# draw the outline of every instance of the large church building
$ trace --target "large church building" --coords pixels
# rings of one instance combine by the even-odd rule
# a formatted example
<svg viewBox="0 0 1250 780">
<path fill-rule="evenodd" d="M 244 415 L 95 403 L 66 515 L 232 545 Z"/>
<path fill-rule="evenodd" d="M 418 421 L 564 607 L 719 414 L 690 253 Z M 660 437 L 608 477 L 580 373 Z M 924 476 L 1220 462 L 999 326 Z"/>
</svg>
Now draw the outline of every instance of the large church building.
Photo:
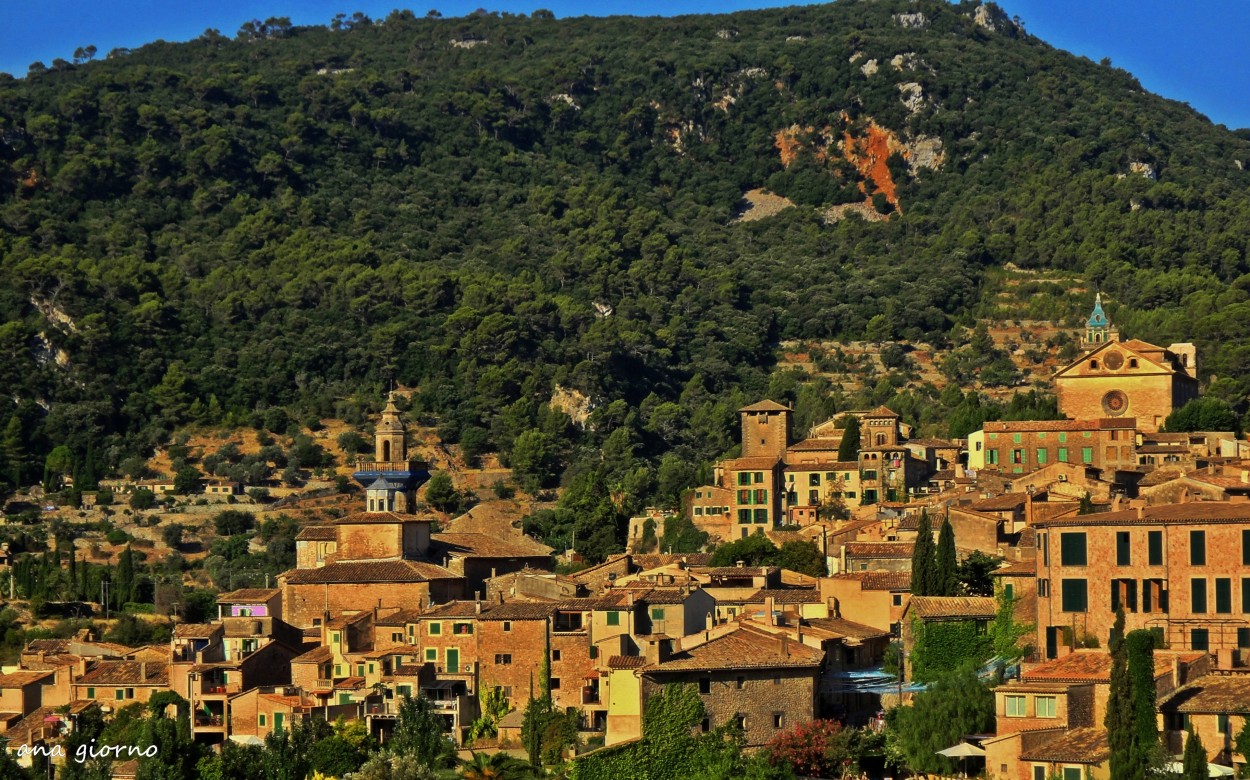
<svg viewBox="0 0 1250 780">
<path fill-rule="evenodd" d="M 1197 396 L 1199 391 L 1195 347 L 1188 343 L 1176 343 L 1164 348 L 1136 339 L 1121 340 L 1118 332 L 1105 313 L 1098 294 L 1082 342 L 1085 354 L 1055 374 L 1055 388 L 1060 412 L 1071 419 L 1088 420 L 1103 418 L 1136 418 L 1138 431 L 1157 432 L 1169 414 Z"/>
</svg>

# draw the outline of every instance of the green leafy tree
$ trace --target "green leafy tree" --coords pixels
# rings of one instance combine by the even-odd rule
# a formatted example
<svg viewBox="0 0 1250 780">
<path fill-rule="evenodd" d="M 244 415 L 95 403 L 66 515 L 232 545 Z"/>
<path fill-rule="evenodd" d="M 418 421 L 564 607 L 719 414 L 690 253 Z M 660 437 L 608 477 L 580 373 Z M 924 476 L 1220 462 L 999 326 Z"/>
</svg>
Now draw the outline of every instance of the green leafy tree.
<svg viewBox="0 0 1250 780">
<path fill-rule="evenodd" d="M 957 574 L 961 591 L 969 596 L 989 596 L 994 595 L 994 578 L 990 575 L 1002 563 L 1002 558 L 988 554 L 978 550 L 970 552 L 959 564 Z"/>
<path fill-rule="evenodd" d="M 432 703 L 424 696 L 403 696 L 399 706 L 396 724 L 388 748 L 393 755 L 412 757 L 425 766 L 440 768 L 450 767 L 455 762 L 455 745 L 443 732 L 441 720 L 434 710 Z"/>
<path fill-rule="evenodd" d="M 477 740 L 492 738 L 497 735 L 499 721 L 512 710 L 502 686 L 487 686 L 481 699 L 481 716 L 472 723 L 467 741 L 470 745 Z"/>
<path fill-rule="evenodd" d="M 214 529 L 219 536 L 227 537 L 247 533 L 255 527 L 255 516 L 251 513 L 238 510 L 226 510 L 213 517 Z"/>
<path fill-rule="evenodd" d="M 461 495 L 456 489 L 450 476 L 442 471 L 432 475 L 426 487 L 425 498 L 430 505 L 443 512 L 453 512 L 458 510 L 461 504 Z"/>
<path fill-rule="evenodd" d="M 529 780 L 537 776 L 531 763 L 501 751 L 489 755 L 482 753 L 473 752 L 470 759 L 461 767 L 460 776 L 464 780 Z"/>
<path fill-rule="evenodd" d="M 927 689 L 915 695 L 912 706 L 895 708 L 888 713 L 887 747 L 898 761 L 913 771 L 953 776 L 958 768 L 952 760 L 936 753 L 962 739 L 965 734 L 985 733 L 994 727 L 994 694 L 978 679 L 974 667 L 968 666 L 939 675 Z"/>
<path fill-rule="evenodd" d="M 1228 403 L 1222 399 L 1211 397 L 1200 397 L 1188 401 L 1185 405 L 1169 414 L 1165 420 L 1163 430 L 1169 432 L 1228 431 L 1240 433 L 1241 428 L 1239 419 L 1236 413 Z"/>
<path fill-rule="evenodd" d="M 528 430 L 519 435 L 513 444 L 510 459 L 514 477 L 523 489 L 532 494 L 544 488 L 552 486 L 557 476 L 560 463 L 559 449 L 555 438 L 546 432 L 538 430 Z"/>
<path fill-rule="evenodd" d="M 130 507 L 135 510 L 148 510 L 154 507 L 156 503 L 155 495 L 151 490 L 144 488 L 138 488 L 133 491 L 130 497 L 129 502 Z"/>
</svg>

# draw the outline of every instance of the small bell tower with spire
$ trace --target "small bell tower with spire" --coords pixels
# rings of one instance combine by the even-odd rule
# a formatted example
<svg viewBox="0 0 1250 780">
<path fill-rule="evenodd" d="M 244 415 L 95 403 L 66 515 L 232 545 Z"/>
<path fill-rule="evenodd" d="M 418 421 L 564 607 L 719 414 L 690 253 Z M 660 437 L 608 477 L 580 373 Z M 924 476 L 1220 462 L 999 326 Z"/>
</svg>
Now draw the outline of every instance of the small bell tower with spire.
<svg viewBox="0 0 1250 780">
<path fill-rule="evenodd" d="M 380 463 L 407 463 L 406 438 L 406 428 L 403 423 L 395 403 L 395 395 L 392 390 L 388 395 L 388 400 L 375 431 L 375 460 Z"/>
<path fill-rule="evenodd" d="M 1119 341 L 1119 329 L 1112 325 L 1102 306 L 1101 293 L 1097 293 L 1093 310 L 1086 324 L 1086 331 L 1082 341 L 1082 347 L 1086 350 L 1094 349 L 1110 342 Z"/>
<path fill-rule="evenodd" d="M 416 494 L 418 487 L 429 479 L 427 463 L 409 459 L 406 442 L 406 427 L 396 403 L 396 394 L 391 390 L 375 430 L 375 449 L 373 461 L 366 460 L 364 456 L 358 458 L 353 478 L 366 489 L 366 506 L 368 512 L 387 512 L 410 513 L 416 510 Z"/>
</svg>

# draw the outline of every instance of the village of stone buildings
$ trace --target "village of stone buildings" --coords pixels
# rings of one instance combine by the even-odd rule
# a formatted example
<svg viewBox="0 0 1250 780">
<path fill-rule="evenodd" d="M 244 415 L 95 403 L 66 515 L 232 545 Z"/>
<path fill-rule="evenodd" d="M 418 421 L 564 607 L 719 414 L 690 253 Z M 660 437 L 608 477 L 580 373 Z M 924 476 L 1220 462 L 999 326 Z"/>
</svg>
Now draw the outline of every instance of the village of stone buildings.
<svg viewBox="0 0 1250 780">
<path fill-rule="evenodd" d="M 456 743 L 464 743 L 488 693 L 502 694 L 512 710 L 498 722 L 498 745 L 519 742 L 522 711 L 541 685 L 557 707 L 577 710 L 584 744 L 611 746 L 639 739 L 646 702 L 671 683 L 695 686 L 712 724 L 736 723 L 753 749 L 796 725 L 823 718 L 880 729 L 888 709 L 907 704 L 924 685 L 915 679 L 926 636 L 942 625 L 984 634 L 1005 604 L 1021 631 L 1019 660 L 995 689 L 995 729 L 962 740 L 990 776 L 1023 780 L 1108 776 L 1107 708 L 1113 661 L 1107 649 L 1119 610 L 1127 630 L 1148 629 L 1159 639 L 1154 661 L 1158 725 L 1169 751 L 1178 755 L 1187 729 L 1199 735 L 1212 764 L 1235 767 L 1246 762 L 1233 743 L 1250 703 L 1250 445 L 1231 431 L 1161 433 L 1164 418 L 1198 395 L 1198 360 L 1192 344 L 1157 345 L 1121 337 L 1097 302 L 1085 328 L 1081 355 L 1052 378 L 1062 420 L 987 423 L 962 442 L 916 437 L 889 407 L 854 412 L 860 441 L 845 447 L 846 415 L 796 433 L 790 408 L 766 399 L 740 409 L 741 456 L 716 464 L 714 481 L 690 492 L 683 517 L 723 543 L 760 533 L 775 541 L 810 540 L 824 553 L 824 577 L 767 566 L 711 566 L 709 555 L 634 552 L 646 530 L 676 520 L 659 512 L 630 521 L 631 551 L 570 574 L 555 574 L 555 563 L 576 553 L 552 550 L 511 527 L 468 514 L 438 526 L 417 495 L 430 469 L 410 453 L 410 434 L 392 400 L 376 425 L 374 454 L 355 463 L 356 505 L 336 520 L 304 525 L 296 540 L 296 566 L 268 586 L 220 593 L 215 620 L 175 623 L 169 644 L 127 647 L 90 635 L 31 641 L 0 677 L 0 733 L 9 749 L 61 741 L 77 716 L 93 707 L 106 714 L 171 690 L 190 701 L 195 741 L 254 743 L 308 718 L 357 720 L 384 742 L 405 696 L 427 696 Z M 912 595 L 913 554 L 920 529 L 948 525 L 960 559 L 979 555 L 997 561 L 991 594 Z M 204 492 L 234 497 L 240 486 L 213 481 Z"/>
</svg>

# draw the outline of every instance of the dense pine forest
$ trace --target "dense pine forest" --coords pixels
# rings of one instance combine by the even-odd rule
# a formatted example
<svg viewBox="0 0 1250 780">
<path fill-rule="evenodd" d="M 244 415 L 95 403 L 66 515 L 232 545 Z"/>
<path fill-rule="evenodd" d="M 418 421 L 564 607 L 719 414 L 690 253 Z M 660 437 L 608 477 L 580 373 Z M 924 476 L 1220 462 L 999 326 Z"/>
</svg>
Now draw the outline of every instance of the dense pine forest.
<svg viewBox="0 0 1250 780">
<path fill-rule="evenodd" d="M 1206 391 L 1245 413 L 1250 373 L 1250 133 L 1217 127 L 1187 106 L 1146 93 L 1129 73 L 1055 50 L 990 4 L 887 0 L 709 16 L 579 19 L 483 13 L 453 20 L 398 11 L 385 18 L 341 17 L 324 27 L 294 27 L 281 18 L 247 23 L 233 37 L 211 30 L 195 40 L 33 65 L 24 79 L 0 79 L 0 478 L 10 486 L 38 480 L 55 446 L 83 485 L 120 470 L 129 457 L 149 454 L 187 425 L 251 425 L 281 432 L 330 416 L 364 424 L 390 382 L 415 389 L 409 413 L 474 452 L 497 451 L 541 487 L 571 487 L 535 528 L 557 543 L 573 530 L 601 553 L 616 544 L 608 518 L 653 502 L 672 503 L 704 464 L 734 447 L 734 409 L 764 396 L 796 402 L 808 423 L 860 402 L 891 402 L 914 422 L 946 435 L 946 421 L 1008 414 L 956 389 L 880 387 L 861 399 L 775 370 L 781 340 L 909 340 L 961 347 L 978 319 L 997 316 L 985 280 L 1001 266 L 1071 271 L 1108 296 L 1113 319 L 1135 338 L 1197 342 Z M 763 187 L 798 204 L 764 219 L 740 222 L 744 193 Z M 556 386 L 588 396 L 595 408 L 583 428 L 547 405 Z M 1013 406 L 1036 413 L 1046 400 L 1021 396 Z M 1064 294 L 1039 288 L 1031 307 Z M 834 220 L 830 206 L 855 210 Z"/>
</svg>

